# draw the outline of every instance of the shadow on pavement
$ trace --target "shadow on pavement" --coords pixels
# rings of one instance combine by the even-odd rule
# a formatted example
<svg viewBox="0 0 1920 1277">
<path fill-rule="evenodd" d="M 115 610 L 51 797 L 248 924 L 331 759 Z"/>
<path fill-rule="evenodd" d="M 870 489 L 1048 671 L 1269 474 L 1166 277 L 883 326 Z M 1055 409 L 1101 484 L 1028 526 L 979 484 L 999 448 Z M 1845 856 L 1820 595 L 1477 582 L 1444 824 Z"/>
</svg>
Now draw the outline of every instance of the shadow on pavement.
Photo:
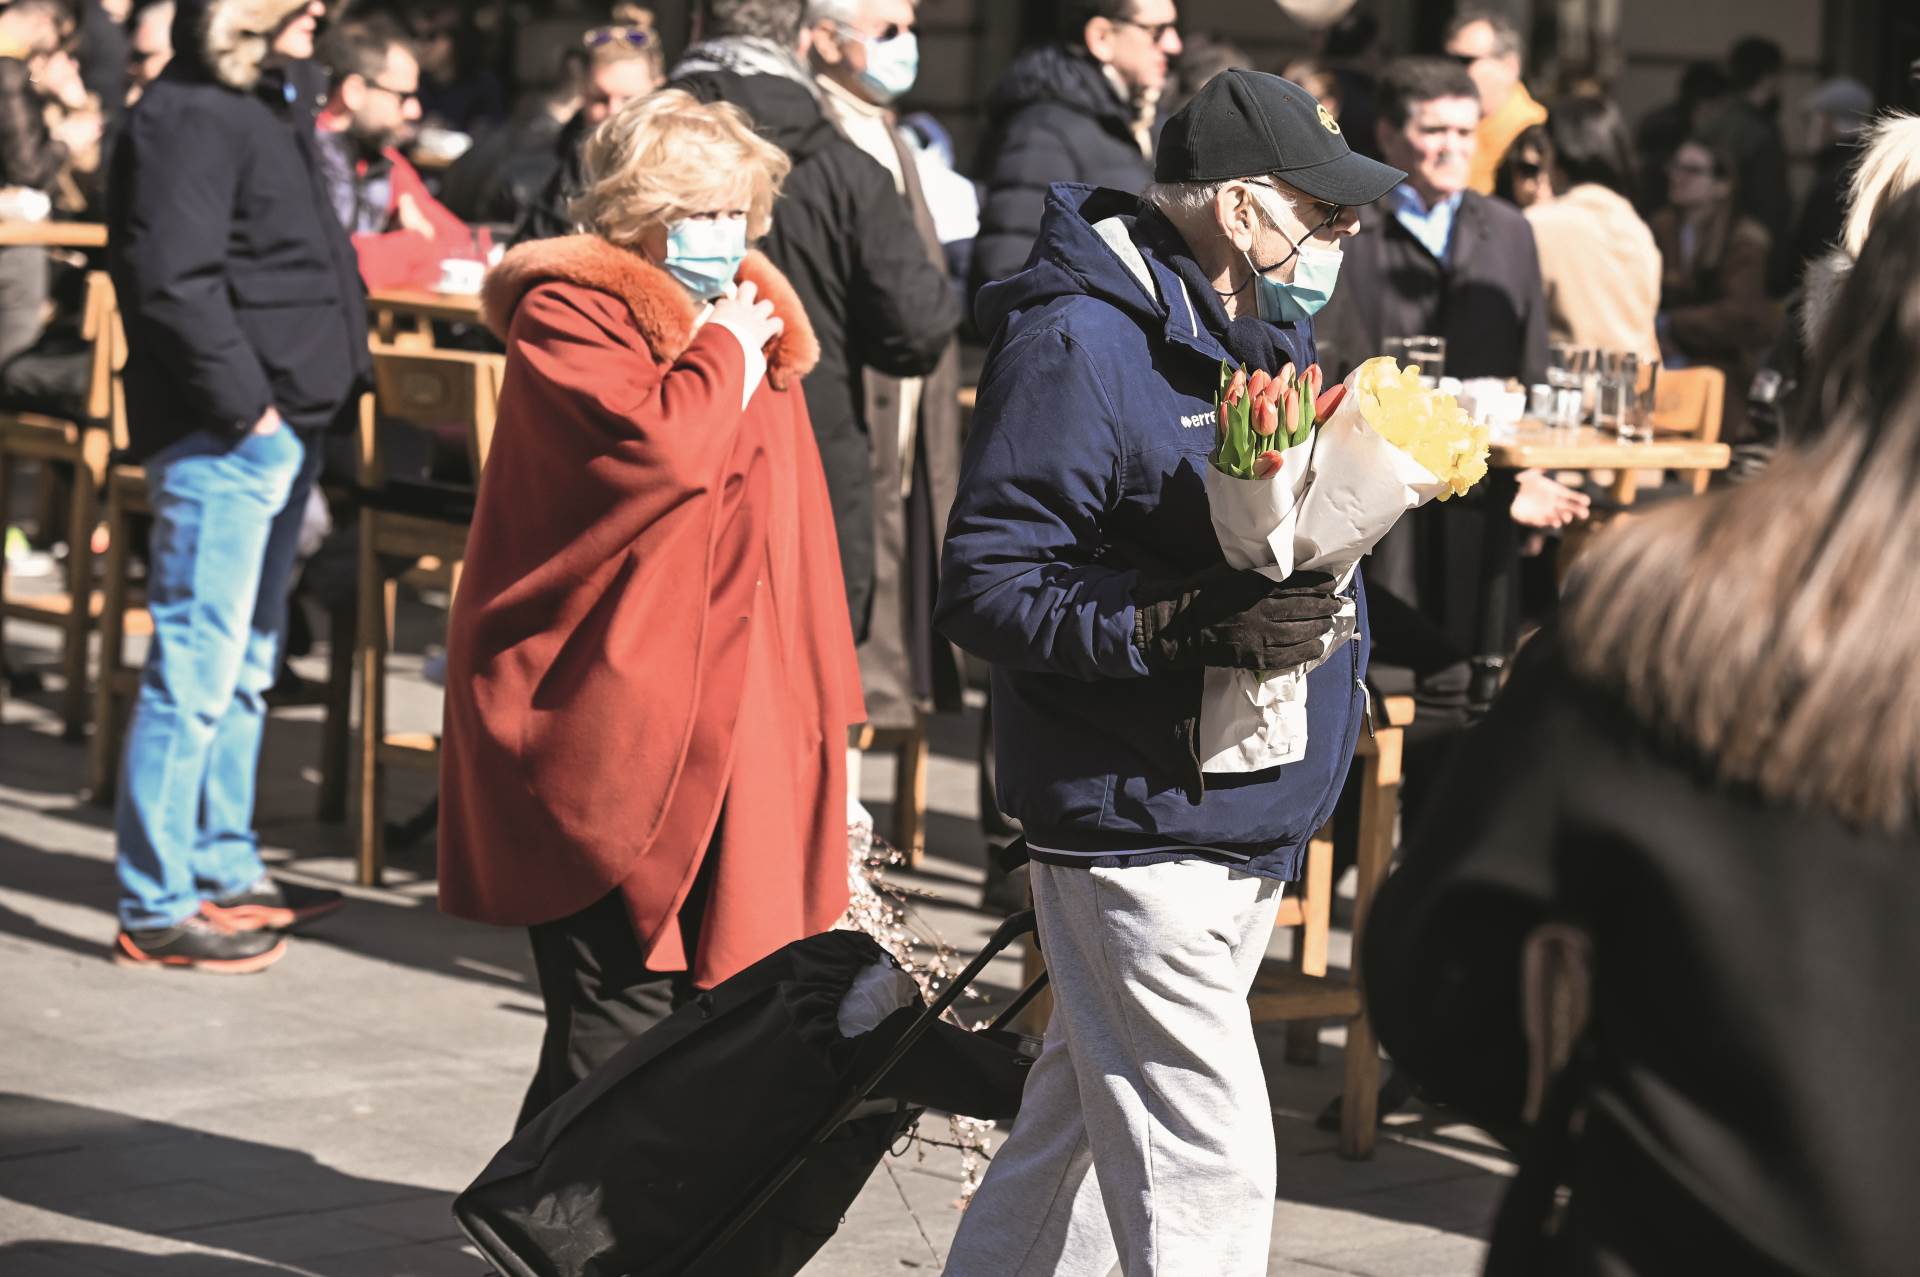
<svg viewBox="0 0 1920 1277">
<path fill-rule="evenodd" d="M 219 1250 L 240 1258 L 200 1255 L 152 1256 L 113 1247 L 16 1238 L 0 1255 L 0 1272 L 146 1273 L 201 1277 L 277 1272 L 282 1264 L 317 1277 L 364 1277 L 387 1269 L 393 1253 L 446 1254 L 422 1266 L 435 1271 L 473 1271 L 476 1262 L 459 1254 L 458 1230 L 450 1214 L 451 1194 L 342 1173 L 299 1151 L 208 1133 L 98 1108 L 0 1091 L 0 1198 L 107 1227 Z"/>
</svg>

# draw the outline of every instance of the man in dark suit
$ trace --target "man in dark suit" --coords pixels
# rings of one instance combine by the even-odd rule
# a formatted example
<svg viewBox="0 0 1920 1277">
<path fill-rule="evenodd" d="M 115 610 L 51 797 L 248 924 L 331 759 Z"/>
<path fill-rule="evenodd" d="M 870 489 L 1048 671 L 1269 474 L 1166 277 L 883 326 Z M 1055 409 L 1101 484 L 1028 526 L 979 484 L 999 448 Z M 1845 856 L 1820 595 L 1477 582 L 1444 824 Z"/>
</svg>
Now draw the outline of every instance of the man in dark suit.
<svg viewBox="0 0 1920 1277">
<path fill-rule="evenodd" d="M 1318 319 L 1319 353 L 1330 376 L 1344 376 L 1353 366 L 1379 354 L 1390 336 L 1437 335 L 1446 338 L 1445 372 L 1449 376 L 1516 378 L 1528 386 L 1544 381 L 1548 354 L 1548 326 L 1535 240 L 1525 218 L 1509 203 L 1468 190 L 1481 107 L 1477 90 L 1462 66 L 1441 59 L 1405 59 L 1389 65 L 1378 81 L 1376 136 L 1383 160 L 1409 174 L 1401 186 L 1361 212 L 1362 233 L 1346 244 L 1341 286 Z M 1419 703 L 1415 740 L 1409 739 L 1409 809 L 1418 803 L 1420 783 L 1434 773 L 1428 749 L 1442 750 L 1469 713 L 1470 657 L 1498 661 L 1510 635 L 1483 633 L 1483 585 L 1492 573 L 1510 591 L 1518 559 L 1504 548 L 1490 561 L 1486 534 L 1496 527 L 1507 545 L 1503 513 L 1523 526 L 1558 527 L 1586 502 L 1543 475 L 1529 473 L 1516 487 L 1510 476 L 1458 501 L 1432 505 L 1403 520 L 1373 552 L 1366 573 L 1376 612 L 1375 681 L 1387 692 L 1413 691 Z"/>
<path fill-rule="evenodd" d="M 1446 374 L 1459 377 L 1515 377 L 1530 385 L 1544 380 L 1549 330 L 1535 243 L 1525 218 L 1512 205 L 1467 189 L 1481 107 L 1473 83 L 1460 65 L 1439 59 L 1407 59 L 1392 64 L 1380 79 L 1376 136 L 1385 161 L 1408 172 L 1407 181 L 1361 213 L 1362 234 L 1348 247 L 1341 288 L 1321 316 L 1320 347 L 1329 372 L 1341 374 L 1380 351 L 1385 338 L 1429 333 L 1447 338 Z"/>
</svg>

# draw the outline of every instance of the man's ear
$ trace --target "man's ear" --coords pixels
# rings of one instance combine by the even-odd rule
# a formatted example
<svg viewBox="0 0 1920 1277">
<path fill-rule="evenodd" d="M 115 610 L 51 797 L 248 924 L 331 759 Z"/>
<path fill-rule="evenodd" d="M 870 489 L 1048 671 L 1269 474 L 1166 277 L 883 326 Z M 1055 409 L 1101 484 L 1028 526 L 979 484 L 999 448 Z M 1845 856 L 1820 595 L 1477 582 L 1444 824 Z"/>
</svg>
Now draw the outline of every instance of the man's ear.
<svg viewBox="0 0 1920 1277">
<path fill-rule="evenodd" d="M 1244 186 L 1229 183 L 1222 187 L 1216 195 L 1213 210 L 1217 228 L 1239 251 L 1251 251 L 1259 229 L 1260 219 L 1251 195 Z"/>
<path fill-rule="evenodd" d="M 1082 39 L 1085 46 L 1096 61 L 1104 65 L 1112 61 L 1115 33 L 1112 21 L 1102 16 L 1096 16 L 1089 19 L 1083 28 Z"/>
<path fill-rule="evenodd" d="M 355 113 L 363 107 L 366 99 L 367 81 L 359 74 L 349 74 L 341 80 L 335 91 L 334 95 L 341 107 L 348 113 Z"/>
<path fill-rule="evenodd" d="M 823 21 L 802 29 L 802 56 L 811 55 L 825 66 L 837 67 L 845 61 L 840 32 L 831 22 Z"/>
</svg>

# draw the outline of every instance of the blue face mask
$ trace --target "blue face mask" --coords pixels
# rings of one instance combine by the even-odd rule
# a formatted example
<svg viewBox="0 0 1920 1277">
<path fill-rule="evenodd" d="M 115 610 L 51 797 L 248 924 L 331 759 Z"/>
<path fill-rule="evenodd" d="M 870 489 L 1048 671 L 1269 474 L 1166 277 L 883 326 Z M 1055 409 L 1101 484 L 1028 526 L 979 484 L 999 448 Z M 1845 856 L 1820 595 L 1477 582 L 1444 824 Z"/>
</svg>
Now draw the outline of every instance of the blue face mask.
<svg viewBox="0 0 1920 1277">
<path fill-rule="evenodd" d="M 1309 245 L 1313 232 L 1308 232 L 1285 258 L 1264 268 L 1259 267 L 1248 253 L 1244 255 L 1253 274 L 1260 318 L 1273 323 L 1296 323 L 1313 316 L 1327 304 L 1335 289 L 1343 258 L 1341 251 Z M 1298 257 L 1292 281 L 1282 282 L 1269 278 L 1270 273 Z"/>
<path fill-rule="evenodd" d="M 919 63 L 919 53 L 916 34 L 911 31 L 902 31 L 889 40 L 862 40 L 866 51 L 867 67 L 858 77 L 860 84 L 882 102 L 890 102 L 908 92 L 916 82 Z"/>
<path fill-rule="evenodd" d="M 744 217 L 691 218 L 673 224 L 669 231 L 667 254 L 661 265 L 696 298 L 705 301 L 720 296 L 733 284 L 747 251 L 747 231 Z"/>
</svg>

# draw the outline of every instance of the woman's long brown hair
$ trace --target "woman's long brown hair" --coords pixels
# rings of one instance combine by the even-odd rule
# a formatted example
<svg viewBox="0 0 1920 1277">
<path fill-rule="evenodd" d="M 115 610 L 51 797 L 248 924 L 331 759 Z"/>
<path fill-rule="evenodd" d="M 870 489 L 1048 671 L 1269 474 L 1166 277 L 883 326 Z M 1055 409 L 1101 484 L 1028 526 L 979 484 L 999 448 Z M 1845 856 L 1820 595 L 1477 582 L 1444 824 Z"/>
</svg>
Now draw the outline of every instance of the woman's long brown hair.
<svg viewBox="0 0 1920 1277">
<path fill-rule="evenodd" d="M 1754 785 L 1769 799 L 1831 810 L 1854 825 L 1896 831 L 1914 828 L 1920 804 L 1920 189 L 1888 207 L 1858 260 L 1816 354 L 1814 375 L 1796 436 L 1762 475 L 1743 485 L 1657 510 L 1600 539 L 1571 582 L 1564 626 L 1570 659 L 1577 673 L 1622 695 L 1638 719 L 1696 749 L 1727 781 Z"/>
</svg>

